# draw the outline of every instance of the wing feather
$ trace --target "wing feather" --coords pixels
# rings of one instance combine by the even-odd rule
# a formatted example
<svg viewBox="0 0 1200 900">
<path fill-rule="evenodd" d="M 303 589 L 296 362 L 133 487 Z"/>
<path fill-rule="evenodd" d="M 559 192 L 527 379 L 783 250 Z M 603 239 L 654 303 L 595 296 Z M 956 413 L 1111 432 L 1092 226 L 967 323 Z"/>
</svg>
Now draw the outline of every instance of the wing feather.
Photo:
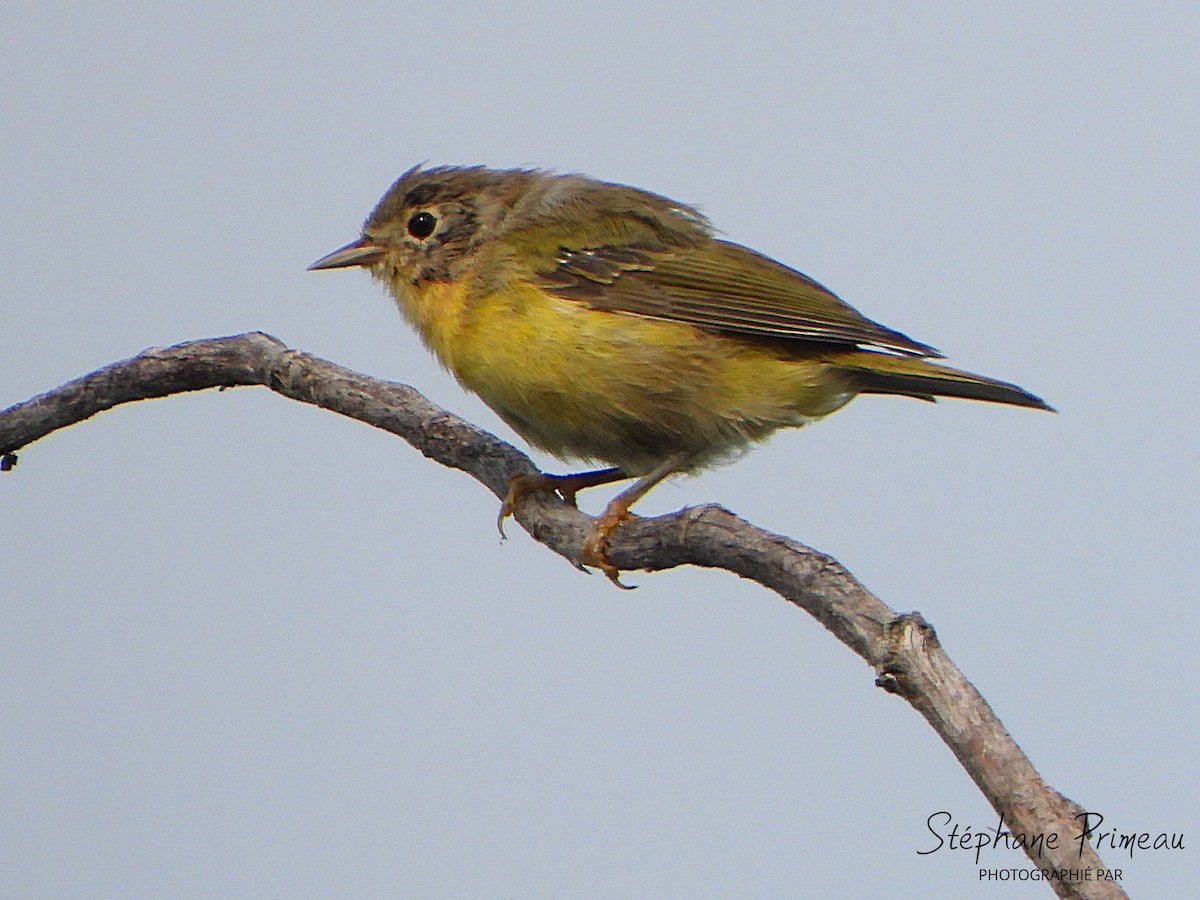
<svg viewBox="0 0 1200 900">
<path fill-rule="evenodd" d="M 731 241 L 710 240 L 693 247 L 675 248 L 652 242 L 581 249 L 561 249 L 554 268 L 538 274 L 543 287 L 555 295 L 600 309 L 678 321 L 739 334 L 873 347 L 912 356 L 941 357 L 935 349 L 864 317 L 821 284 L 799 272 Z"/>
</svg>

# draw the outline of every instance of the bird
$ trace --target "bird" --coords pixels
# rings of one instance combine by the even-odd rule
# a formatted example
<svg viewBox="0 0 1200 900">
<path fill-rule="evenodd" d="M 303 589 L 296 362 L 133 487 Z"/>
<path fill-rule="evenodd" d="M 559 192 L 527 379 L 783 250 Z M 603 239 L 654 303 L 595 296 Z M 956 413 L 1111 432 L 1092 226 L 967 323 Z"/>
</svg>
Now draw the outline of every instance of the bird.
<svg viewBox="0 0 1200 900">
<path fill-rule="evenodd" d="M 572 506 L 579 490 L 632 478 L 597 517 L 582 546 L 580 561 L 626 588 L 606 551 L 612 534 L 643 494 L 672 474 L 695 472 L 733 459 L 780 428 L 803 426 L 831 414 L 860 394 L 894 394 L 926 400 L 949 396 L 1052 411 L 1042 399 L 1014 384 L 949 367 L 936 349 L 867 318 L 816 280 L 759 252 L 722 238 L 696 207 L 636 187 L 540 169 L 416 165 L 397 178 L 366 219 L 357 239 L 310 264 L 310 271 L 362 266 L 384 285 L 429 350 L 463 387 L 477 395 L 530 444 L 559 458 L 603 467 L 565 475 L 515 475 L 497 520 L 500 526 L 530 491 L 553 491 Z"/>
</svg>

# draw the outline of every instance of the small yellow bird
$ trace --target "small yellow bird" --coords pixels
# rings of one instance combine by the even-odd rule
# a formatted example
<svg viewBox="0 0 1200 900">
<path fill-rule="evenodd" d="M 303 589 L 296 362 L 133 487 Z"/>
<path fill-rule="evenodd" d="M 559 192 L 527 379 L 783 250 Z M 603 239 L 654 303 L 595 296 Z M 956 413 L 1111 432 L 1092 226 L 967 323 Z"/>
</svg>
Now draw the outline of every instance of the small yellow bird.
<svg viewBox="0 0 1200 900">
<path fill-rule="evenodd" d="M 582 488 L 633 478 L 638 479 L 608 504 L 583 546 L 583 563 L 600 568 L 619 586 L 619 572 L 606 557 L 607 540 L 637 499 L 672 473 L 697 470 L 729 458 L 783 426 L 801 426 L 836 411 L 859 393 L 899 394 L 928 400 L 945 395 L 1050 410 L 1041 399 L 1014 385 L 940 365 L 938 351 L 864 317 L 810 277 L 738 244 L 718 239 L 704 215 L 688 205 L 633 187 L 537 170 L 416 166 L 398 178 L 366 220 L 360 239 L 316 261 L 310 270 L 362 266 L 383 282 L 436 358 L 531 444 L 557 456 L 607 464 L 608 469 L 561 476 L 521 476 L 514 479 L 500 513 L 501 525 L 521 495 L 532 490 L 555 490 L 570 504 Z"/>
</svg>

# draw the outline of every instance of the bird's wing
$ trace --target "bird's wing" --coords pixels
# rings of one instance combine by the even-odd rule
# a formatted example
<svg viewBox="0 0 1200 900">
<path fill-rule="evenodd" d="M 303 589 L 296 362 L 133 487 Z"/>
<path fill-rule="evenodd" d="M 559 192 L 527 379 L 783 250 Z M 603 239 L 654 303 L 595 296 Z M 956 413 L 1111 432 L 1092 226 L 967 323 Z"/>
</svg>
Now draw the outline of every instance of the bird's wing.
<svg viewBox="0 0 1200 900">
<path fill-rule="evenodd" d="M 728 241 L 710 240 L 688 248 L 669 247 L 651 241 L 583 249 L 561 248 L 553 265 L 538 273 L 540 285 L 552 294 L 593 308 L 677 321 L 738 334 L 872 347 L 914 356 L 941 357 L 935 349 L 868 319 L 813 279 L 756 252 Z"/>
</svg>

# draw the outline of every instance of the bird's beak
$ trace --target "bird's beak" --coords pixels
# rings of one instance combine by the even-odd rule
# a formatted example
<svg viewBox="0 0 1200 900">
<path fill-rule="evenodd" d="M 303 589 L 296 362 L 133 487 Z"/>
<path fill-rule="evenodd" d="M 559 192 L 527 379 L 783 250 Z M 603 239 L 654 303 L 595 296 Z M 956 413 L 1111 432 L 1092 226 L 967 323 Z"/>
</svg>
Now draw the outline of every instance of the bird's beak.
<svg viewBox="0 0 1200 900">
<path fill-rule="evenodd" d="M 364 237 L 359 240 L 345 246 L 319 259 L 307 267 L 308 271 L 357 266 L 369 266 L 380 259 L 385 252 L 385 248 Z"/>
</svg>

